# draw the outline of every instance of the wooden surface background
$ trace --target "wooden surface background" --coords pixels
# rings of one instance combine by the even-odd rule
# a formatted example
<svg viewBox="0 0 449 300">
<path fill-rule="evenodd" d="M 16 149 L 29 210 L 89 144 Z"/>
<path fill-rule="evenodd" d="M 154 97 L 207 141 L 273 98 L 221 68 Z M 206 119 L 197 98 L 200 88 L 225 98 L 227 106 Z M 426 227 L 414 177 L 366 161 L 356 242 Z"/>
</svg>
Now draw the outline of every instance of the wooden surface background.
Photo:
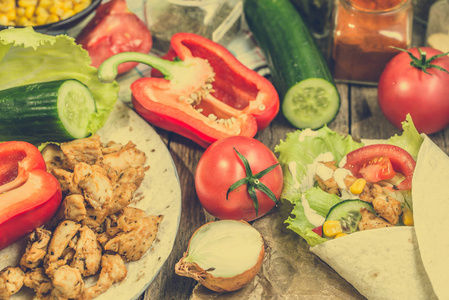
<svg viewBox="0 0 449 300">
<path fill-rule="evenodd" d="M 178 234 L 171 254 L 158 275 L 146 291 L 139 299 L 189 299 L 196 282 L 192 279 L 178 276 L 174 272 L 174 267 L 176 263 L 182 256 L 187 247 L 189 239 L 195 230 L 203 224 L 211 220 L 211 216 L 204 212 L 196 195 L 194 184 L 194 177 L 196 166 L 202 154 L 205 150 L 189 140 L 178 135 L 157 129 L 158 133 L 162 136 L 170 151 L 178 171 L 182 192 L 182 212 Z M 377 88 L 372 86 L 355 85 L 341 83 L 337 85 L 342 101 L 340 111 L 337 117 L 328 127 L 341 133 L 347 133 L 360 138 L 383 139 L 401 132 L 386 120 L 378 106 L 377 99 Z M 273 150 L 280 140 L 285 138 L 286 133 L 296 130 L 286 120 L 280 112 L 275 120 L 264 130 L 258 133 L 255 138 L 261 141 Z M 440 146 L 445 152 L 449 154 L 449 129 L 430 136 L 432 140 Z M 422 24 L 415 22 L 414 27 L 413 46 L 423 46 L 424 42 L 425 28 Z"/>
</svg>

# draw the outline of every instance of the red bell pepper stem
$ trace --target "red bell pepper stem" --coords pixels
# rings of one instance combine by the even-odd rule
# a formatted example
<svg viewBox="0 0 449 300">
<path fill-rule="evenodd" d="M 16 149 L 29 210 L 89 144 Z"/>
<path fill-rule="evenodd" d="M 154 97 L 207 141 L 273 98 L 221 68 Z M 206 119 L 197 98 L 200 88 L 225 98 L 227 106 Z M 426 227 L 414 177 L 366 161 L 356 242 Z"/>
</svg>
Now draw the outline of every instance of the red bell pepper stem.
<svg viewBox="0 0 449 300">
<path fill-rule="evenodd" d="M 0 160 L 2 163 L 0 169 L 0 249 L 2 249 L 49 221 L 51 217 L 55 214 L 60 204 L 62 197 L 61 187 L 57 179 L 46 171 L 46 165 L 38 149 L 31 144 L 25 142 L 15 141 L 10 142 L 0 143 Z"/>
</svg>

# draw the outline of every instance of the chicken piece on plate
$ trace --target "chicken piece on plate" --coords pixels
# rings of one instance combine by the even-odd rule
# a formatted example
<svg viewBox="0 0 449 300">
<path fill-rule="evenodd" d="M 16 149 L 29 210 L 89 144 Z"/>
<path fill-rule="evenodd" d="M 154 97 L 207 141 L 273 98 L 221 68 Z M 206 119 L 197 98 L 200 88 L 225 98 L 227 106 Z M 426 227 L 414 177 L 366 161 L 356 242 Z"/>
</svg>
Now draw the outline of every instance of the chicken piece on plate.
<svg viewBox="0 0 449 300">
<path fill-rule="evenodd" d="M 103 155 L 108 154 L 119 151 L 123 148 L 123 144 L 117 142 L 111 141 L 105 145 L 103 146 L 102 151 Z"/>
<path fill-rule="evenodd" d="M 79 270 L 71 267 L 67 265 L 63 265 L 56 269 L 54 271 L 50 276 L 52 284 L 52 289 L 49 299 L 78 299 L 81 295 L 84 289 L 84 282 L 81 274 Z"/>
<path fill-rule="evenodd" d="M 78 185 L 74 183 L 73 178 L 73 173 L 64 169 L 53 169 L 51 173 L 59 182 L 61 186 L 62 193 L 65 194 L 70 194 L 68 193 L 77 194 L 81 194 L 82 192 Z"/>
<path fill-rule="evenodd" d="M 111 167 L 120 173 L 127 169 L 131 167 L 142 166 L 146 160 L 146 156 L 144 152 L 136 148 L 136 144 L 129 142 L 118 151 L 107 154 L 102 157 L 99 161 L 99 165 L 105 165 Z"/>
<path fill-rule="evenodd" d="M 118 176 L 115 182 L 115 186 L 119 186 L 126 183 L 133 183 L 136 187 L 136 189 L 139 188 L 145 176 L 145 171 L 148 169 L 141 166 L 137 166 L 135 167 L 131 167 L 125 170 L 121 173 Z"/>
<path fill-rule="evenodd" d="M 123 183 L 117 186 L 114 190 L 111 200 L 104 204 L 101 210 L 99 209 L 87 208 L 87 217 L 82 220 L 82 224 L 88 226 L 97 232 L 101 230 L 101 226 L 107 217 L 118 212 L 122 209 L 130 205 L 133 199 L 135 192 L 137 188 L 134 183 Z"/>
<path fill-rule="evenodd" d="M 90 165 L 94 164 L 102 155 L 100 138 L 98 135 L 94 135 L 91 137 L 81 139 L 77 139 L 72 141 L 61 144 L 61 149 L 64 154 L 64 168 L 69 170 L 73 170 L 76 164 L 80 162 L 84 162 Z"/>
<path fill-rule="evenodd" d="M 358 225 L 359 230 L 366 230 L 379 228 L 390 227 L 394 226 L 384 219 L 375 215 L 375 214 L 368 210 L 362 207 L 361 211 L 362 217 Z"/>
<path fill-rule="evenodd" d="M 84 197 L 79 194 L 71 194 L 66 196 L 62 202 L 58 212 L 57 218 L 60 220 L 64 219 L 79 222 L 85 218 L 86 218 L 87 214 Z"/>
<path fill-rule="evenodd" d="M 81 226 L 81 224 L 75 222 L 70 220 L 63 220 L 57 227 L 54 231 L 48 247 L 48 252 L 44 260 L 44 263 L 47 270 L 47 274 L 52 273 L 53 270 L 66 263 L 67 257 L 66 259 L 67 252 L 66 248 L 70 245 L 74 247 L 72 240 L 77 233 Z"/>
<path fill-rule="evenodd" d="M 101 209 L 97 210 L 89 207 L 85 209 L 87 213 L 86 216 L 81 222 L 82 225 L 87 226 L 93 230 L 94 232 L 98 232 L 102 231 L 102 225 L 108 216 L 107 211 L 106 209 Z"/>
<path fill-rule="evenodd" d="M 23 271 L 18 267 L 7 267 L 0 271 L 0 299 L 9 299 L 12 295 L 16 293 L 22 288 L 25 275 Z"/>
<path fill-rule="evenodd" d="M 112 284 L 120 282 L 126 278 L 127 274 L 127 270 L 124 262 L 120 255 L 104 254 L 101 259 L 101 269 L 98 281 L 94 286 L 89 287 L 85 289 L 81 296 L 81 300 L 87 300 L 92 299 L 98 296 L 103 293 L 110 288 Z"/>
<path fill-rule="evenodd" d="M 48 230 L 42 228 L 38 228 L 30 234 L 28 243 L 24 254 L 21 258 L 20 262 L 20 266 L 24 269 L 33 269 L 41 265 L 45 256 L 47 253 L 47 248 L 51 238 L 52 233 Z"/>
<path fill-rule="evenodd" d="M 126 207 L 130 205 L 133 199 L 134 195 L 135 192 L 137 188 L 135 184 L 131 183 L 124 183 L 120 185 L 114 190 L 112 201 L 111 200 L 106 207 L 108 211 L 108 215 L 117 213 L 117 212 Z"/>
<path fill-rule="evenodd" d="M 104 173 L 93 168 L 90 168 L 92 172 L 88 174 L 80 180 L 78 186 L 82 189 L 85 200 L 95 209 L 99 209 L 103 207 L 107 202 L 111 201 L 113 194 L 113 189 L 112 184 L 110 180 Z"/>
<path fill-rule="evenodd" d="M 163 215 L 155 216 L 147 216 L 145 212 L 137 208 L 127 207 L 117 214 L 116 218 L 109 218 L 110 221 L 105 232 L 97 236 L 98 240 L 102 244 L 105 251 L 111 251 L 120 254 L 127 261 L 134 261 L 139 260 L 150 247 L 156 237 L 159 225 L 163 218 Z"/>
<path fill-rule="evenodd" d="M 82 226 L 79 231 L 80 235 L 76 243 L 74 256 L 72 262 L 70 266 L 79 270 L 82 276 L 88 276 L 96 274 L 99 270 L 100 266 L 100 262 L 102 254 L 102 250 L 100 245 L 96 238 L 95 234 L 88 226 Z"/>
<path fill-rule="evenodd" d="M 34 290 L 36 294 L 36 298 L 40 299 L 49 294 L 53 287 L 51 280 L 46 274 L 44 268 L 36 268 L 26 273 L 25 272 L 24 285 Z"/>
<path fill-rule="evenodd" d="M 64 155 L 62 151 L 58 145 L 52 144 L 47 144 L 41 152 L 43 158 L 46 164 L 47 170 L 50 174 L 53 169 L 58 169 L 63 168 L 63 157 Z"/>
</svg>

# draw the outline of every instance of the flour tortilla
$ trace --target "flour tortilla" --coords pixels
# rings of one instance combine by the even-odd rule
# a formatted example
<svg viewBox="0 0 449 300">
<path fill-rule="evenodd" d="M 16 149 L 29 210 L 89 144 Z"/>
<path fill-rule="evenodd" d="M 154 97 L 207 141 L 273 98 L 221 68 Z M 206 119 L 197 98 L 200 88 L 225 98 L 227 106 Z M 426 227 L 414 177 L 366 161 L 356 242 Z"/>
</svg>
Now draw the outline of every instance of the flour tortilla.
<svg viewBox="0 0 449 300">
<path fill-rule="evenodd" d="M 176 170 L 169 152 L 164 143 L 152 127 L 124 104 L 118 101 L 105 126 L 98 133 L 103 143 L 111 140 L 125 144 L 130 140 L 137 145 L 137 148 L 145 152 L 147 156 L 146 165 L 150 166 L 140 187 L 136 193 L 136 197 L 141 200 L 131 206 L 145 210 L 147 214 L 164 216 L 153 244 L 140 261 L 126 263 L 128 271 L 126 279 L 120 283 L 114 285 L 103 294 L 96 298 L 100 300 L 121 299 L 137 299 L 146 289 L 158 273 L 172 250 L 178 228 L 181 211 L 181 192 Z M 26 245 L 26 239 L 23 239 L 0 251 L 0 270 L 9 265 L 17 266 Z M 33 292 L 25 286 L 20 292 L 12 296 L 11 299 L 33 299 Z M 97 278 L 91 277 L 86 282 L 86 286 L 94 285 Z"/>
<path fill-rule="evenodd" d="M 424 140 L 419 153 L 413 179 L 412 195 L 415 227 L 400 227 L 377 229 L 367 231 L 357 232 L 348 236 L 323 243 L 311 248 L 311 251 L 317 255 L 357 289 L 360 293 L 369 299 L 449 299 L 449 292 L 447 286 L 449 279 L 449 236 L 446 231 L 449 226 L 449 187 L 448 183 L 449 173 L 449 157 L 435 144 L 427 136 L 423 135 Z"/>
<path fill-rule="evenodd" d="M 447 231 L 449 227 L 449 157 L 434 143 L 426 135 L 420 150 L 412 184 L 418 188 L 413 189 L 413 201 L 415 228 L 417 238 L 423 263 L 429 277 L 432 283 L 433 288 L 439 299 L 449 299 L 449 291 L 448 287 L 449 279 L 449 235 Z"/>
</svg>

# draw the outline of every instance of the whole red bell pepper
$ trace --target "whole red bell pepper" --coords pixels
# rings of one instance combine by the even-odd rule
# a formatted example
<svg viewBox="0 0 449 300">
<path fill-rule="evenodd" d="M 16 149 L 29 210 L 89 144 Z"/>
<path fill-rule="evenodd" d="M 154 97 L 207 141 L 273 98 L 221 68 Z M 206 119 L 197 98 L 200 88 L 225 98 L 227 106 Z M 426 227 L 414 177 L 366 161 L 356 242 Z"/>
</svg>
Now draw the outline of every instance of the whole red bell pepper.
<svg viewBox="0 0 449 300">
<path fill-rule="evenodd" d="M 155 77 L 138 79 L 131 86 L 134 109 L 151 124 L 178 133 L 191 139 L 204 147 L 221 138 L 238 135 L 253 137 L 260 130 L 264 129 L 272 121 L 279 111 L 279 96 L 270 81 L 242 64 L 223 46 L 199 35 L 188 33 L 178 33 L 172 36 L 170 50 L 162 59 L 154 56 L 132 52 L 118 54 L 105 61 L 99 68 L 99 78 L 104 81 L 112 81 L 117 75 L 116 70 L 119 64 L 130 61 L 136 61 L 147 64 L 162 73 L 164 78 Z"/>
<path fill-rule="evenodd" d="M 61 188 L 57 179 L 52 175 L 46 171 L 46 166 L 43 158 L 39 150 L 33 145 L 26 142 L 18 141 L 0 143 L 0 249 L 4 248 L 15 241 L 31 232 L 38 227 L 49 221 L 51 217 L 55 214 L 61 202 L 62 196 Z"/>
</svg>

